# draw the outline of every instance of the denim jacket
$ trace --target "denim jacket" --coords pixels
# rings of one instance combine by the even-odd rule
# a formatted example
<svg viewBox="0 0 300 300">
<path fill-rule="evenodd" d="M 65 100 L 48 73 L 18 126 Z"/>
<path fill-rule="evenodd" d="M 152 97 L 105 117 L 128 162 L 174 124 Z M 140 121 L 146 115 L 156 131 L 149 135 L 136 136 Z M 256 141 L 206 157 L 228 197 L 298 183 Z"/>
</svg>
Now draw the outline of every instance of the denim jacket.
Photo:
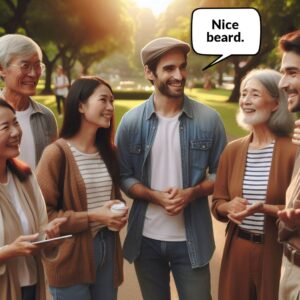
<svg viewBox="0 0 300 300">
<path fill-rule="evenodd" d="M 208 173 L 211 177 L 215 175 L 220 155 L 226 145 L 226 137 L 223 124 L 217 112 L 210 108 L 185 96 L 182 113 L 179 118 L 180 124 L 180 136 L 182 167 L 183 188 L 187 188 L 198 184 L 206 178 Z M 153 94 L 149 99 L 142 104 L 126 113 L 123 117 L 117 131 L 116 141 L 120 166 L 121 186 L 126 194 L 132 186 L 138 182 L 150 188 L 151 163 L 150 158 L 150 151 L 153 144 L 158 122 L 154 107 Z M 215 248 L 210 211 L 207 197 L 203 197 L 191 202 L 184 210 L 184 217 L 188 251 L 192 268 L 205 266 L 211 258 Z M 139 256 L 144 222 L 148 202 L 141 199 L 134 199 L 129 218 L 127 235 L 124 244 L 124 257 L 131 263 Z"/>
</svg>

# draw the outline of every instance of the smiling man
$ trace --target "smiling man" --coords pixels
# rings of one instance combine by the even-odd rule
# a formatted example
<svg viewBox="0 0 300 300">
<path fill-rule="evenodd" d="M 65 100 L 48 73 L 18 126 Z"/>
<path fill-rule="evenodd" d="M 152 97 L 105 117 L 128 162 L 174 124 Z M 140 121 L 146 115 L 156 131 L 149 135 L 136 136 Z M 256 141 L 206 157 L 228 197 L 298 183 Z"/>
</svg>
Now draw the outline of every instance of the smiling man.
<svg viewBox="0 0 300 300">
<path fill-rule="evenodd" d="M 222 122 L 218 114 L 210 108 L 187 97 L 184 92 L 187 75 L 187 57 L 190 47 L 187 43 L 168 37 L 162 37 L 149 42 L 141 51 L 141 55 L 145 76 L 154 86 L 154 92 L 147 101 L 125 114 L 117 131 L 117 143 L 121 173 L 121 187 L 134 200 L 129 219 L 128 232 L 124 245 L 124 253 L 127 260 L 134 263 L 144 300 L 170 300 L 169 279 L 172 271 L 180 299 L 211 299 L 209 262 L 215 248 L 210 214 L 207 196 L 213 192 L 215 175 L 220 155 L 226 143 L 226 136 Z"/>
<path fill-rule="evenodd" d="M 284 243 L 284 253 L 283 262 L 284 272 L 280 283 L 279 300 L 294 299 L 299 299 L 300 291 L 300 205 L 300 158 L 299 154 L 294 166 L 293 178 L 286 194 L 286 209 L 278 213 L 280 221 L 279 226 L 279 240 Z M 288 107 L 291 112 L 295 112 L 300 111 L 300 30 L 286 34 L 279 40 L 279 47 L 283 52 L 281 70 L 283 74 L 279 87 L 286 91 L 288 95 Z M 299 139 L 296 132 L 293 141 L 299 145 Z"/>
<path fill-rule="evenodd" d="M 0 76 L 4 83 L 4 88 L 0 93 L 0 97 L 10 104 L 16 111 L 16 115 L 23 132 L 23 137 L 20 146 L 20 154 L 19 158 L 24 161 L 34 170 L 38 162 L 45 147 L 57 138 L 57 125 L 54 115 L 51 110 L 30 98 L 35 95 L 38 82 L 46 66 L 42 62 L 42 50 L 31 38 L 18 34 L 8 34 L 0 37 Z"/>
</svg>

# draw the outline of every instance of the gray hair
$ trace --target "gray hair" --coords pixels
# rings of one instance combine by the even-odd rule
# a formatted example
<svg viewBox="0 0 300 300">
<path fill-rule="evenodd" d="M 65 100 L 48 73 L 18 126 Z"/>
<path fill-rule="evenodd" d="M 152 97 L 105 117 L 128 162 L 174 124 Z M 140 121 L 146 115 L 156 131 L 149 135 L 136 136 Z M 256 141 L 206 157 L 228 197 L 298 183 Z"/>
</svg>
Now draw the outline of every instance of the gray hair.
<svg viewBox="0 0 300 300">
<path fill-rule="evenodd" d="M 35 42 L 30 38 L 26 36 L 19 34 L 8 34 L 1 37 L 0 38 L 0 64 L 3 68 L 7 68 L 13 57 L 34 54 L 36 51 L 42 60 L 42 53 L 41 49 L 36 42 Z"/>
<path fill-rule="evenodd" d="M 241 84 L 240 91 L 243 90 L 247 82 L 251 79 L 256 79 L 266 88 L 269 93 L 274 99 L 278 101 L 278 107 L 276 111 L 272 112 L 271 116 L 268 122 L 268 126 L 271 131 L 277 136 L 286 136 L 290 135 L 293 130 L 294 126 L 294 115 L 288 111 L 287 100 L 287 94 L 281 89 L 278 86 L 282 75 L 278 72 L 274 70 L 268 69 L 254 69 L 247 74 L 243 79 Z M 239 125 L 245 129 L 251 130 L 251 126 L 241 123 L 241 120 L 238 120 Z"/>
</svg>

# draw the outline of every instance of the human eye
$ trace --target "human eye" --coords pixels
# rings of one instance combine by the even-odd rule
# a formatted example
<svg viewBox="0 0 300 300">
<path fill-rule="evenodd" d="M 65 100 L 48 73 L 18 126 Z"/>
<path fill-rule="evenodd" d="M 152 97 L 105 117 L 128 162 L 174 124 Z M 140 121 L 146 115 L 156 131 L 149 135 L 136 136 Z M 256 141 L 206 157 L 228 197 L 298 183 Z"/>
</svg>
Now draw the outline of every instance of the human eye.
<svg viewBox="0 0 300 300">
<path fill-rule="evenodd" d="M 242 98 L 246 97 L 247 93 L 248 92 L 243 91 L 240 95 L 241 99 Z"/>
<path fill-rule="evenodd" d="M 0 127 L 0 131 L 4 131 L 8 130 L 9 126 L 7 125 L 3 125 L 1 126 Z"/>
<path fill-rule="evenodd" d="M 174 67 L 172 66 L 165 66 L 164 69 L 165 71 L 169 72 L 173 71 Z"/>
<path fill-rule="evenodd" d="M 187 64 L 186 63 L 180 66 L 181 71 L 182 70 L 186 70 L 187 68 Z"/>
<path fill-rule="evenodd" d="M 20 65 L 20 67 L 22 70 L 27 71 L 30 69 L 30 64 L 26 62 L 22 62 Z"/>
</svg>

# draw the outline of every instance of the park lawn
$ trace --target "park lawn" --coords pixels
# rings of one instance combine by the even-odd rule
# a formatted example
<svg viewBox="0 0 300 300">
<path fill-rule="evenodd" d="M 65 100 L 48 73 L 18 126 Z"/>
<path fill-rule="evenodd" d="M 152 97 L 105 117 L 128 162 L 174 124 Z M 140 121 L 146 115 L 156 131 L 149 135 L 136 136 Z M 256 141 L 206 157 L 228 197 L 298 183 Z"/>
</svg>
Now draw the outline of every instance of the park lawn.
<svg viewBox="0 0 300 300">
<path fill-rule="evenodd" d="M 245 131 L 244 131 L 237 126 L 235 117 L 238 106 L 238 103 L 227 103 L 226 101 L 230 95 L 230 91 L 222 89 L 214 89 L 209 91 L 202 89 L 191 89 L 193 90 L 186 89 L 187 95 L 194 99 L 203 103 L 213 108 L 220 113 L 221 117 L 223 120 L 227 134 L 231 138 L 236 138 L 245 135 Z M 143 100 L 121 100 L 116 99 L 115 102 L 115 106 L 116 126 L 118 125 L 124 113 L 130 109 L 142 103 Z M 60 128 L 62 123 L 62 118 L 58 116 L 56 108 L 55 97 L 54 95 L 39 95 L 34 97 L 37 101 L 42 103 L 51 109 L 54 113 L 58 122 Z"/>
</svg>

